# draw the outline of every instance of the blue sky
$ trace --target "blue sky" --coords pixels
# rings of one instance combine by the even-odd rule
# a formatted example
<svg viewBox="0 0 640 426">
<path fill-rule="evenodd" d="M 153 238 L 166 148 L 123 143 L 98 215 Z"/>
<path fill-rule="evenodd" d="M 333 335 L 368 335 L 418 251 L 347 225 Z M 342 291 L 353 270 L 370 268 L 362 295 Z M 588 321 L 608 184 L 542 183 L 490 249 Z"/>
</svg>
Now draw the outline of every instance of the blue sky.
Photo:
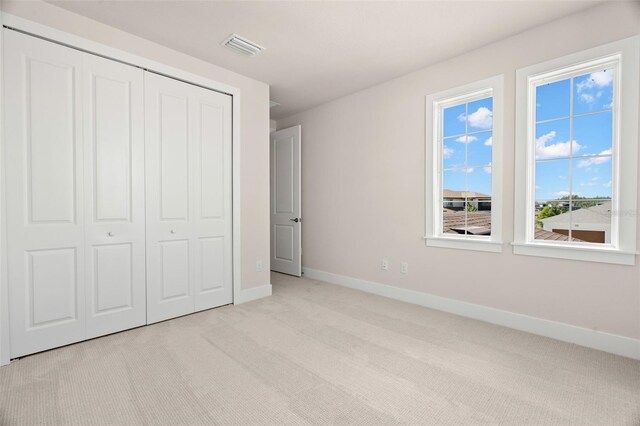
<svg viewBox="0 0 640 426">
<path fill-rule="evenodd" d="M 568 79 L 536 87 L 536 200 L 540 201 L 556 199 L 569 194 L 571 181 L 573 194 L 583 197 L 611 197 L 611 165 L 612 131 L 613 70 L 605 70 L 576 77 L 572 81 Z M 573 138 L 570 142 L 570 99 L 573 90 Z"/>
<path fill-rule="evenodd" d="M 611 197 L 612 108 L 614 71 L 608 69 L 538 86 L 536 92 L 536 200 L 540 201 L 556 199 L 568 195 L 572 184 L 572 194 L 584 197 Z M 465 190 L 491 194 L 491 162 L 493 103 L 490 97 L 476 101 L 445 108 L 443 115 L 443 162 L 444 167 L 443 188 L 461 191 Z M 571 97 L 573 93 L 573 111 L 571 111 Z M 569 137 L 573 124 L 573 138 Z"/>
<path fill-rule="evenodd" d="M 451 190 L 479 192 L 485 194 L 491 194 L 491 166 L 493 115 L 493 99 L 489 97 L 468 103 L 446 108 L 443 115 L 443 159 L 444 165 L 443 188 Z"/>
</svg>

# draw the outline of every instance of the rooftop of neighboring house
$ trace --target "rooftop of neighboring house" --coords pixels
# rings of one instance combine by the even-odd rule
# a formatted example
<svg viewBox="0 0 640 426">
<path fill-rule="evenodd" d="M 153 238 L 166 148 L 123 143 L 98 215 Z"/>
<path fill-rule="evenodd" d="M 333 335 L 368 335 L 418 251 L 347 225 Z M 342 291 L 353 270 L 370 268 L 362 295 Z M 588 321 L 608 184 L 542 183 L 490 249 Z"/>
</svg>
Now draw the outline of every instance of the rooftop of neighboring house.
<svg viewBox="0 0 640 426">
<path fill-rule="evenodd" d="M 491 225 L 491 211 L 475 211 L 473 212 L 466 212 L 466 229 L 468 234 L 475 235 L 490 235 Z M 465 211 L 452 211 L 444 208 L 443 221 L 444 233 L 455 234 L 464 234 L 465 230 Z M 568 241 L 569 237 L 562 234 L 544 230 L 540 228 L 536 228 L 535 233 L 535 240 L 562 241 Z M 572 237 L 572 241 L 580 242 L 582 240 Z"/>
<path fill-rule="evenodd" d="M 576 209 L 571 212 L 571 221 L 574 223 L 586 223 L 611 224 L 611 201 L 606 201 L 601 204 L 596 206 L 585 208 Z M 569 224 L 569 211 L 558 215 L 546 218 L 541 220 L 544 224 Z"/>
<path fill-rule="evenodd" d="M 491 195 L 488 195 L 480 193 L 469 191 L 457 191 L 453 190 L 443 189 L 443 198 L 446 199 L 491 199 Z"/>
</svg>

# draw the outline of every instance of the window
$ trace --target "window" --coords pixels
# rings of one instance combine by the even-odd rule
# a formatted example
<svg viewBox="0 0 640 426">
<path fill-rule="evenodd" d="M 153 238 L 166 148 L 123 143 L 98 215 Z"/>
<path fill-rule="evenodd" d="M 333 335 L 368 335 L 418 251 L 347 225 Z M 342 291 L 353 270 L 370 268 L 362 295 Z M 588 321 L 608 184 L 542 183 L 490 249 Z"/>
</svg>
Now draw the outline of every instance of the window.
<svg viewBox="0 0 640 426">
<path fill-rule="evenodd" d="M 514 253 L 628 264 L 635 262 L 636 180 L 637 167 L 638 39 L 634 38 L 518 71 L 517 78 L 516 208 Z"/>
<path fill-rule="evenodd" d="M 501 163 L 502 99 L 503 80 L 501 76 L 427 97 L 427 170 L 427 231 L 426 242 L 428 246 L 447 247 L 491 251 L 501 251 L 501 201 L 500 192 L 501 169 L 492 165 Z"/>
</svg>

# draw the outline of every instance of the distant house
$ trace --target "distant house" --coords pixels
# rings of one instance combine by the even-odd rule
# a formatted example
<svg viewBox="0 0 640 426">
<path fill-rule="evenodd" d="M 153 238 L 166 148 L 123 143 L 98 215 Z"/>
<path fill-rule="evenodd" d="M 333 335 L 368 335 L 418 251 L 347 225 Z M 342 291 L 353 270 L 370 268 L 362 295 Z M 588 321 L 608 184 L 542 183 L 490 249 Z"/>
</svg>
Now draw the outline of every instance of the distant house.
<svg viewBox="0 0 640 426">
<path fill-rule="evenodd" d="M 485 194 L 469 191 L 457 191 L 445 189 L 443 191 L 443 208 L 455 211 L 465 210 L 465 202 L 474 206 L 477 211 L 491 211 L 491 196 Z"/>
<path fill-rule="evenodd" d="M 599 205 L 587 208 L 582 208 L 540 220 L 542 221 L 544 230 L 566 235 L 569 235 L 569 219 L 571 214 L 571 222 L 573 223 L 572 236 L 586 242 L 601 243 L 611 243 L 611 201 L 606 201 Z"/>
</svg>

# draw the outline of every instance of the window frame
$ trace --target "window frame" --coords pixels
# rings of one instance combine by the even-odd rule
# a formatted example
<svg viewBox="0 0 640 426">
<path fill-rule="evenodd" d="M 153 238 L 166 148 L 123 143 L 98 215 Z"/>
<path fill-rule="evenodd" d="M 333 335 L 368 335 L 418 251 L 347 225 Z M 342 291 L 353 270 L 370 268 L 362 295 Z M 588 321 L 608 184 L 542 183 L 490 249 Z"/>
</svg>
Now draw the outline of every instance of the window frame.
<svg viewBox="0 0 640 426">
<path fill-rule="evenodd" d="M 521 69 L 516 70 L 516 165 L 514 234 L 513 253 L 519 255 L 528 255 L 629 265 L 634 265 L 636 252 L 638 129 L 637 124 L 638 108 L 640 36 L 626 39 Z M 534 210 L 535 206 L 535 175 L 536 159 L 535 146 L 536 124 L 536 89 L 541 83 L 558 81 L 586 74 L 604 68 L 615 68 L 612 139 L 612 181 L 611 190 L 612 214 L 610 243 L 583 243 L 568 241 L 535 240 Z M 573 97 L 574 86 L 570 88 Z"/>
<path fill-rule="evenodd" d="M 426 96 L 425 115 L 426 120 L 425 139 L 426 190 L 425 205 L 425 246 L 495 252 L 502 252 L 502 157 L 504 94 L 504 75 L 498 75 L 493 77 Z M 443 115 L 444 108 L 478 100 L 492 96 L 493 110 L 491 176 L 491 236 L 446 234 L 442 232 L 443 215 L 442 184 L 444 170 L 443 163 Z"/>
</svg>

